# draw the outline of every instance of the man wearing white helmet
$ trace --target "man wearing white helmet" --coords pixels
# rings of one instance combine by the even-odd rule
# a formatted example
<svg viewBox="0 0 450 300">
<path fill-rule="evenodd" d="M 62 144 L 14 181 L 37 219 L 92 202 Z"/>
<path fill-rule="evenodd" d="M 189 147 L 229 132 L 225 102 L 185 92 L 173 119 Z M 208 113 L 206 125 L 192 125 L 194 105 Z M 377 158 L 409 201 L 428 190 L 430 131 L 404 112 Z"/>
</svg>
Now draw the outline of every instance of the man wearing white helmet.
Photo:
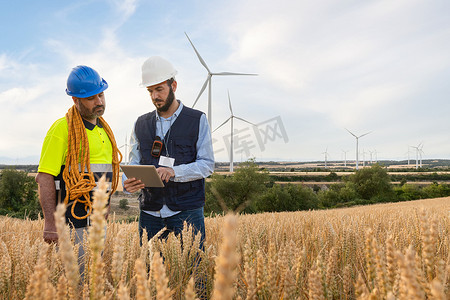
<svg viewBox="0 0 450 300">
<path fill-rule="evenodd" d="M 145 227 L 149 239 L 161 230 L 167 228 L 161 237 L 165 237 L 171 232 L 177 234 L 181 233 L 185 221 L 194 228 L 194 233 L 201 232 L 200 248 L 203 249 L 203 243 L 205 236 L 205 231 L 203 209 L 205 202 L 205 178 L 212 174 L 214 167 L 214 160 L 210 128 L 205 114 L 197 110 L 184 106 L 181 101 L 175 98 L 177 83 L 175 76 L 177 72 L 170 62 L 158 56 L 153 56 L 144 62 L 142 69 L 142 86 L 147 88 L 156 110 L 139 117 L 135 123 L 130 142 L 130 164 L 139 165 L 154 165 L 165 186 L 161 188 L 146 188 L 142 182 L 131 177 L 123 181 L 124 190 L 132 193 L 141 190 L 139 198 L 140 206 L 139 231 L 141 236 Z"/>
<path fill-rule="evenodd" d="M 85 66 L 78 66 L 73 68 L 67 80 L 67 87 L 66 92 L 72 99 L 73 105 L 68 111 L 65 116 L 55 121 L 47 133 L 42 148 L 36 180 L 39 187 L 39 197 L 44 216 L 44 227 L 43 238 L 48 243 L 58 242 L 54 214 L 57 204 L 61 202 L 66 204 L 66 221 L 75 232 L 76 244 L 80 245 L 78 250 L 81 276 L 83 276 L 84 268 L 84 250 L 82 246 L 83 236 L 89 224 L 89 217 L 92 212 L 92 191 L 100 177 L 105 173 L 107 179 L 111 184 L 111 195 L 116 190 L 119 177 L 119 167 L 121 155 L 118 149 L 111 129 L 102 117 L 106 107 L 104 91 L 108 88 L 107 82 L 92 68 Z"/>
</svg>

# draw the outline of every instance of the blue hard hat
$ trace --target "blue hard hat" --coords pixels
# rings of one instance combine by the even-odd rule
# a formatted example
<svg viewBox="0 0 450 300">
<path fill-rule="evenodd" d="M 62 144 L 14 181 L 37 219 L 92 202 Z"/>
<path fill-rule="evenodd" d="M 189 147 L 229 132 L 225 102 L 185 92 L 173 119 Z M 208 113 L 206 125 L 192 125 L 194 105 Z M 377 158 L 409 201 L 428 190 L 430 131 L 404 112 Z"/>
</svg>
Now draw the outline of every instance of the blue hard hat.
<svg viewBox="0 0 450 300">
<path fill-rule="evenodd" d="M 100 93 L 107 89 L 108 85 L 106 81 L 102 78 L 100 76 L 97 71 L 91 68 L 86 66 L 81 65 L 72 69 L 67 80 L 67 87 L 66 92 L 69 96 L 73 96 L 79 98 L 86 98 Z"/>
</svg>

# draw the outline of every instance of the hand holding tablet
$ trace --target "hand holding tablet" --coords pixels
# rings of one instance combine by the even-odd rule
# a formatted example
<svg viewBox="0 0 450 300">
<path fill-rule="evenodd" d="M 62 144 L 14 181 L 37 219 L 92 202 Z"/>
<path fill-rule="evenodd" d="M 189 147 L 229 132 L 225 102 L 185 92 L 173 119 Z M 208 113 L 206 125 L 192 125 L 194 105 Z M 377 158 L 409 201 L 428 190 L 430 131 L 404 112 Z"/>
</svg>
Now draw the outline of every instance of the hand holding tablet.
<svg viewBox="0 0 450 300">
<path fill-rule="evenodd" d="M 121 165 L 122 170 L 128 178 L 135 178 L 141 180 L 145 185 L 145 187 L 165 187 L 159 175 L 156 170 L 155 166 L 151 165 Z"/>
</svg>

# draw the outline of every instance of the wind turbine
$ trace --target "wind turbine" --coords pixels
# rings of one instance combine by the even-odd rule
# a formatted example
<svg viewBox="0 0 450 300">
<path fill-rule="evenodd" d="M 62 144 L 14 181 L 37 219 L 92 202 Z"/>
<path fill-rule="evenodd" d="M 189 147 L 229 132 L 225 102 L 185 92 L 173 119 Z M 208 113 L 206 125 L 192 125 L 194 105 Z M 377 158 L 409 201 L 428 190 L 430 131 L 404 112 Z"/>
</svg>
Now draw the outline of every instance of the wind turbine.
<svg viewBox="0 0 450 300">
<path fill-rule="evenodd" d="M 344 166 L 345 168 L 347 164 L 346 153 L 349 151 L 347 150 L 342 150 L 344 154 Z"/>
<path fill-rule="evenodd" d="M 409 146 L 416 149 L 416 169 L 418 169 L 418 148 L 414 146 Z"/>
<path fill-rule="evenodd" d="M 125 147 L 123 158 L 124 158 L 124 163 L 127 164 L 128 162 L 128 145 L 129 147 L 128 143 L 127 136 L 126 134 L 125 140 L 125 144 L 119 147 L 119 149 L 123 147 Z"/>
<path fill-rule="evenodd" d="M 381 153 L 375 149 L 374 150 L 375 157 L 374 160 L 375 158 L 375 163 L 378 163 L 378 156 L 377 158 L 378 153 Z"/>
<path fill-rule="evenodd" d="M 407 154 L 407 159 L 408 157 L 407 163 L 408 161 L 408 168 L 410 165 L 410 147 L 412 146 L 408 146 L 408 150 L 406 154 Z"/>
<path fill-rule="evenodd" d="M 370 157 L 370 164 L 373 164 L 373 155 L 374 151 L 368 150 Z"/>
<path fill-rule="evenodd" d="M 356 138 L 356 170 L 360 169 L 359 168 L 359 156 L 358 158 L 359 152 L 359 138 L 360 138 L 372 132 L 368 132 L 359 136 L 356 135 L 347 129 L 345 128 L 348 132 Z"/>
<path fill-rule="evenodd" d="M 409 146 L 411 147 L 415 149 L 416 149 L 416 169 L 420 168 L 419 167 L 419 161 L 420 161 L 420 167 L 422 167 L 422 156 L 423 152 L 422 147 L 423 149 L 423 144 L 422 142 L 417 145 L 419 146 Z M 419 160 L 419 156 L 420 156 L 420 160 Z"/>
<path fill-rule="evenodd" d="M 206 80 L 203 85 L 197 97 L 192 106 L 193 107 L 195 106 L 198 100 L 206 88 L 207 85 L 208 87 L 208 112 L 207 116 L 210 127 L 211 129 L 212 127 L 212 114 L 211 91 L 211 80 L 213 75 L 239 75 L 252 76 L 256 76 L 257 74 L 240 73 L 228 72 L 212 72 L 209 68 L 206 63 L 201 56 L 190 39 L 186 32 L 185 33 L 185 34 L 193 48 L 201 64 L 204 66 L 208 73 Z"/>
<path fill-rule="evenodd" d="M 233 114 L 232 108 L 229 91 L 228 92 L 228 98 L 230 113 L 231 113 L 230 117 L 226 120 L 219 126 L 212 132 L 214 132 L 224 125 L 229 121 L 231 121 L 231 128 L 230 147 L 230 169 L 229 169 L 232 174 L 233 171 L 233 162 L 234 162 L 233 158 L 234 146 L 233 142 L 234 132 L 234 118 L 243 121 L 252 125 L 254 126 L 256 125 L 242 118 L 238 117 Z"/>
<path fill-rule="evenodd" d="M 326 147 L 326 151 L 321 154 L 325 154 L 324 155 L 325 169 L 327 166 L 327 158 L 329 154 L 328 155 L 327 149 Z"/>
<path fill-rule="evenodd" d="M 362 159 L 363 165 L 364 168 L 365 166 L 365 162 L 366 164 L 365 156 L 366 152 L 363 148 L 362 152 L 363 160 Z"/>
<path fill-rule="evenodd" d="M 422 154 L 424 154 L 423 147 L 423 143 L 419 144 L 421 146 L 419 147 L 418 145 L 418 149 L 420 160 L 420 166 L 422 169 Z"/>
</svg>

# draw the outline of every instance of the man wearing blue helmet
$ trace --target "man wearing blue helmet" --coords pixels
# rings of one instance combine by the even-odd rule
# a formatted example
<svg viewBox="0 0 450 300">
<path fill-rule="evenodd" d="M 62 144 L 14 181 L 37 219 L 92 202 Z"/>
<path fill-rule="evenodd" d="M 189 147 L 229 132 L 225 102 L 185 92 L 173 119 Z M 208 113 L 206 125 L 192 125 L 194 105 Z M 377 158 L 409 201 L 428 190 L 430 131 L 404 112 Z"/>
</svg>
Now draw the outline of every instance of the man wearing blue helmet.
<svg viewBox="0 0 450 300">
<path fill-rule="evenodd" d="M 44 216 L 44 227 L 43 238 L 47 243 L 57 242 L 58 238 L 56 230 L 54 215 L 57 204 L 61 202 L 66 203 L 66 221 L 75 232 L 78 242 L 82 245 L 83 237 L 89 225 L 89 217 L 92 212 L 92 190 L 102 175 L 106 174 L 107 181 L 111 183 L 111 195 L 116 190 L 119 176 L 119 166 L 122 156 L 118 149 L 112 132 L 109 126 L 102 117 L 105 111 L 105 97 L 104 92 L 108 87 L 107 82 L 92 68 L 85 66 L 78 66 L 73 68 L 68 78 L 66 92 L 72 99 L 74 104 L 68 111 L 65 116 L 57 120 L 48 131 L 43 144 L 36 180 L 39 186 L 39 197 Z M 79 259 L 83 257 L 84 249 L 79 246 Z M 80 272 L 84 271 L 84 263 L 80 263 Z"/>
</svg>

